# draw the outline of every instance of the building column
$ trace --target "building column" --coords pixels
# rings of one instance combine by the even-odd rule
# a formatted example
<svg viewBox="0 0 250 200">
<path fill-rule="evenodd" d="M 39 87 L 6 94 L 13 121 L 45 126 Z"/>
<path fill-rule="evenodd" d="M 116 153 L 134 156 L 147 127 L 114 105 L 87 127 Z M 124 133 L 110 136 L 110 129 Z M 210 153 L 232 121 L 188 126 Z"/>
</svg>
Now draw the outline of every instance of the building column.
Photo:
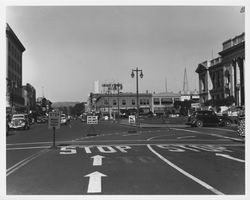
<svg viewBox="0 0 250 200">
<path fill-rule="evenodd" d="M 241 101 L 240 97 L 241 95 L 240 82 L 240 65 L 239 60 L 238 58 L 234 60 L 235 66 L 234 64 L 235 80 L 235 92 L 236 104 L 237 106 L 241 105 Z"/>
<path fill-rule="evenodd" d="M 245 79 L 244 74 L 245 74 L 244 72 L 245 58 L 243 57 L 241 57 L 240 68 L 240 83 L 241 97 L 240 95 L 241 101 L 241 105 L 245 105 L 245 82 L 244 84 Z"/>
<path fill-rule="evenodd" d="M 234 68 L 233 60 L 231 64 L 230 62 L 230 75 L 231 73 L 230 80 L 230 84 L 231 82 L 230 89 L 230 96 L 234 96 L 235 98 L 235 80 L 234 75 L 235 77 Z"/>
</svg>

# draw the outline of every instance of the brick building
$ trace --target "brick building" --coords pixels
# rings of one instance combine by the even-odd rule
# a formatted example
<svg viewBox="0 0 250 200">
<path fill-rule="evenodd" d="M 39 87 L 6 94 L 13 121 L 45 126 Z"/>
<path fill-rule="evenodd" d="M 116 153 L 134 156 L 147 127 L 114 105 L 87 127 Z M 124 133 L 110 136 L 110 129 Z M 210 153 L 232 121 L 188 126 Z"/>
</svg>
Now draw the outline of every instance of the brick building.
<svg viewBox="0 0 250 200">
<path fill-rule="evenodd" d="M 23 53 L 25 50 L 25 48 L 9 25 L 7 23 L 6 26 L 6 40 L 7 55 L 6 79 L 7 90 L 6 99 L 7 108 L 12 108 L 13 110 L 17 110 L 23 108 L 24 106 L 24 99 L 22 96 L 22 57 Z"/>
</svg>

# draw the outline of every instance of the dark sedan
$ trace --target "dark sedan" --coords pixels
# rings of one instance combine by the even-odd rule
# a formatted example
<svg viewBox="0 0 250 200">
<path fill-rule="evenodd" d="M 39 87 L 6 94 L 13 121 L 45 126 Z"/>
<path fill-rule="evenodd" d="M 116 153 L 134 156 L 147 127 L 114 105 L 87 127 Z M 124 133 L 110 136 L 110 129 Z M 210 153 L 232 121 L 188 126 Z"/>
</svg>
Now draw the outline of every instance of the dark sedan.
<svg viewBox="0 0 250 200">
<path fill-rule="evenodd" d="M 222 125 L 224 124 L 224 120 L 218 116 L 216 114 L 214 111 L 195 111 L 192 115 L 188 117 L 188 120 L 186 124 L 189 125 L 198 127 L 209 126 L 217 126 Z"/>
</svg>

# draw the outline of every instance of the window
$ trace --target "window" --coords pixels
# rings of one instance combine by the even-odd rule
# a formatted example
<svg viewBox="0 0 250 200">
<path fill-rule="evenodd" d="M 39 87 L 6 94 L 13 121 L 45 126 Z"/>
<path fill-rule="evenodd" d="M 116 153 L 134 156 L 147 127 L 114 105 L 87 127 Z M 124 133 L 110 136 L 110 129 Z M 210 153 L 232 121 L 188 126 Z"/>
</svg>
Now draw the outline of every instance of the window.
<svg viewBox="0 0 250 200">
<path fill-rule="evenodd" d="M 117 103 L 115 99 L 113 101 L 113 105 L 117 105 Z"/>
<path fill-rule="evenodd" d="M 202 92 L 205 92 L 205 76 L 202 76 L 201 79 L 201 88 Z"/>
<path fill-rule="evenodd" d="M 212 81 L 212 88 L 215 89 L 215 84 L 216 86 L 215 80 L 215 76 L 214 73 L 211 77 Z"/>
<path fill-rule="evenodd" d="M 124 99 L 122 99 L 122 105 L 126 105 L 126 100 Z"/>
<path fill-rule="evenodd" d="M 217 77 L 217 87 L 220 87 L 220 72 L 218 72 Z"/>
<path fill-rule="evenodd" d="M 160 103 L 160 99 L 158 98 L 154 98 L 153 101 L 154 105 L 159 105 Z"/>
<path fill-rule="evenodd" d="M 172 98 L 161 98 L 161 104 L 163 105 L 172 104 L 173 103 Z"/>
<path fill-rule="evenodd" d="M 135 99 L 132 99 L 132 105 L 135 105 Z"/>
<path fill-rule="evenodd" d="M 140 105 L 146 105 L 147 103 L 146 99 L 140 99 Z"/>
<path fill-rule="evenodd" d="M 104 99 L 104 105 L 108 105 L 108 100 L 106 99 Z"/>
<path fill-rule="evenodd" d="M 180 101 L 180 98 L 174 98 L 175 103 L 176 101 Z"/>
</svg>

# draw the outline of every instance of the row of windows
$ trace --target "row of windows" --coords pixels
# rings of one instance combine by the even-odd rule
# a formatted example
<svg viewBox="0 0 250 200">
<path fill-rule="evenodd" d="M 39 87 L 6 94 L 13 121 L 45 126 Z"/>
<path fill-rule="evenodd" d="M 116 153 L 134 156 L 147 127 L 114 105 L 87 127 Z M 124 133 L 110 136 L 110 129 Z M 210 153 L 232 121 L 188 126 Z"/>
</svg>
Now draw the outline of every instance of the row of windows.
<svg viewBox="0 0 250 200">
<path fill-rule="evenodd" d="M 156 105 L 167 105 L 172 104 L 176 101 L 180 101 L 180 99 L 178 98 L 153 98 L 153 104 Z M 140 105 L 149 105 L 150 103 L 149 99 L 140 99 L 139 102 Z M 121 105 L 126 106 L 128 102 L 126 101 L 130 101 L 130 100 L 128 100 L 122 99 L 121 101 Z M 112 103 L 115 107 L 118 103 L 119 102 L 115 99 L 114 98 Z M 136 103 L 135 99 L 131 99 L 131 105 L 136 105 Z M 109 103 L 108 104 L 108 99 L 104 99 L 104 105 L 108 105 Z"/>
<path fill-rule="evenodd" d="M 8 49 L 9 53 L 13 55 L 17 60 L 21 62 L 22 56 L 20 52 L 21 51 L 18 51 L 16 47 L 14 45 L 13 46 L 9 40 L 8 45 Z"/>
<path fill-rule="evenodd" d="M 149 99 L 140 99 L 140 105 L 149 105 Z M 124 99 L 122 99 L 121 102 L 122 105 L 127 105 L 127 101 Z M 132 105 L 136 105 L 136 103 L 135 99 L 132 99 L 131 102 Z M 108 105 L 108 99 L 104 99 L 104 105 Z M 113 99 L 113 105 L 117 105 L 117 102 L 119 102 L 115 99 Z"/>
<path fill-rule="evenodd" d="M 19 88 L 21 85 L 21 81 L 19 77 L 15 74 L 13 73 L 9 70 L 8 71 L 8 79 L 18 84 L 17 85 Z"/>
<path fill-rule="evenodd" d="M 161 105 L 159 104 L 164 105 L 173 104 L 173 99 L 171 98 L 154 98 L 153 100 L 153 104 L 156 105 Z M 180 101 L 180 99 L 178 98 L 174 98 L 174 101 Z"/>
<path fill-rule="evenodd" d="M 15 62 L 17 61 L 13 60 L 9 55 L 8 57 L 8 63 L 9 67 L 19 74 L 22 74 L 22 70 L 21 66 L 17 63 Z"/>
</svg>

